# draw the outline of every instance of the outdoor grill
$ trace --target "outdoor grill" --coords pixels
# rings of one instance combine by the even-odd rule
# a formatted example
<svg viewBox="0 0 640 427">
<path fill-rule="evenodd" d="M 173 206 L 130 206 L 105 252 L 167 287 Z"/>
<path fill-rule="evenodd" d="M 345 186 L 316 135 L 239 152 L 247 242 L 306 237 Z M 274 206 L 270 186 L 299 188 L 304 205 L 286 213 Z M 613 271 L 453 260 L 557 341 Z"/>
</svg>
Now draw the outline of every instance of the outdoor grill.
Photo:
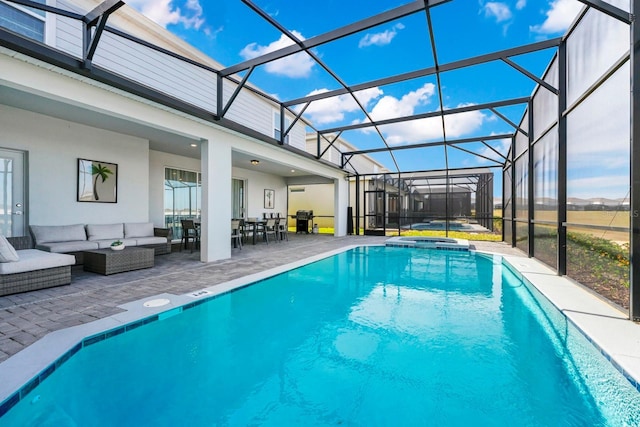
<svg viewBox="0 0 640 427">
<path fill-rule="evenodd" d="M 298 210 L 296 213 L 296 233 L 303 232 L 309 234 L 310 223 L 312 223 L 313 217 L 313 210 Z"/>
</svg>

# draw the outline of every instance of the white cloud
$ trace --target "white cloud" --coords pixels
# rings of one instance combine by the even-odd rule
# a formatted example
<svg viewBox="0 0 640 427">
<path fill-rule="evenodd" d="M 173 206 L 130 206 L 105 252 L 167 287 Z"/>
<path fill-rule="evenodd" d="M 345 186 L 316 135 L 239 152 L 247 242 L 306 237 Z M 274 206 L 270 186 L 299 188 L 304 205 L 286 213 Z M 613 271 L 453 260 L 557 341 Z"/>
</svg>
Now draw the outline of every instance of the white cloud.
<svg viewBox="0 0 640 427">
<path fill-rule="evenodd" d="M 525 0 L 518 0 L 515 7 L 516 7 L 517 10 L 522 10 L 525 6 L 526 8 L 527 1 Z"/>
<path fill-rule="evenodd" d="M 495 140 L 486 142 L 490 145 L 500 153 L 506 156 L 508 152 L 509 148 L 511 144 L 511 139 L 507 138 L 503 139 Z M 505 161 L 492 150 L 487 147 L 483 147 L 482 149 L 478 151 L 478 154 L 489 158 L 494 159 L 499 162 Z M 478 162 L 481 164 L 486 164 L 490 162 L 485 159 L 478 157 Z M 495 135 L 495 133 L 491 133 L 491 135 Z"/>
<path fill-rule="evenodd" d="M 358 48 L 366 47 L 372 45 L 381 46 L 390 44 L 393 39 L 397 34 L 398 30 L 401 30 L 405 28 L 403 24 L 398 23 L 389 30 L 379 33 L 369 34 L 371 33 L 366 34 L 359 42 Z"/>
<path fill-rule="evenodd" d="M 487 2 L 483 7 L 485 17 L 491 17 L 495 18 L 498 23 L 510 20 L 512 17 L 512 13 L 509 7 L 505 3 L 499 2 Z"/>
<path fill-rule="evenodd" d="M 442 139 L 442 122 L 439 117 L 435 117 L 379 126 L 389 145 L 411 144 L 427 140 Z M 417 90 L 409 93 L 399 99 L 387 95 L 380 99 L 373 108 L 370 114 L 373 120 L 377 121 L 392 118 L 414 115 L 418 106 L 427 105 L 435 95 L 435 85 L 428 83 Z M 449 115 L 445 117 L 445 127 L 448 137 L 460 137 L 481 127 L 487 116 L 478 111 L 472 111 L 463 113 Z M 371 128 L 362 131 L 371 133 Z M 457 107 L 465 106 L 470 104 L 462 104 Z"/>
<path fill-rule="evenodd" d="M 436 93 L 436 86 L 430 82 L 421 87 L 398 98 L 388 95 L 383 95 L 383 91 L 378 88 L 371 88 L 356 93 L 358 100 L 366 107 L 373 103 L 373 108 L 368 109 L 370 117 L 375 121 L 414 115 L 419 107 L 429 104 L 433 99 Z M 442 120 L 438 117 L 379 126 L 389 144 L 393 145 L 408 144 L 429 140 L 442 139 Z M 359 111 L 359 107 L 349 95 L 340 96 L 312 102 L 305 112 L 305 116 L 309 117 L 313 123 L 322 124 L 336 123 L 345 119 L 346 114 Z M 448 138 L 456 138 L 479 129 L 488 117 L 479 111 L 472 111 L 463 113 L 449 115 L 445 117 L 445 127 Z M 311 92 L 308 96 L 326 92 L 326 88 Z M 374 132 L 373 128 L 363 128 L 361 132 L 368 133 Z M 351 124 L 364 123 L 366 120 L 352 120 Z M 457 107 L 467 106 L 472 104 L 461 104 Z"/>
<path fill-rule="evenodd" d="M 445 127 L 448 138 L 457 137 L 469 134 L 472 131 L 480 128 L 487 118 L 486 115 L 479 111 L 471 111 L 467 112 L 450 115 L 445 116 Z M 459 104 L 458 107 L 465 107 L 473 104 Z"/>
<path fill-rule="evenodd" d="M 218 34 L 223 31 L 224 27 L 222 26 L 219 27 L 214 29 L 213 29 L 209 27 L 205 27 L 203 30 L 206 36 L 212 39 L 216 37 L 217 35 Z"/>
<path fill-rule="evenodd" d="M 333 123 L 338 122 L 344 119 L 346 113 L 357 111 L 360 109 L 358 105 L 350 95 L 341 95 L 336 97 L 328 98 L 312 102 L 305 111 L 305 115 L 309 117 L 313 123 L 322 124 Z M 362 105 L 366 107 L 370 102 L 383 94 L 382 90 L 376 87 L 354 93 Z M 327 92 L 327 89 L 320 89 L 314 91 L 307 95 L 308 96 Z"/>
<path fill-rule="evenodd" d="M 380 99 L 373 108 L 370 113 L 371 118 L 377 121 L 386 119 L 412 115 L 418 106 L 428 104 L 435 93 L 435 85 L 431 83 L 427 83 L 420 88 L 405 95 L 400 99 L 387 95 Z"/>
<path fill-rule="evenodd" d="M 309 55 L 304 52 L 300 52 L 266 64 L 265 68 L 267 72 L 294 78 L 308 77 L 315 62 Z M 265 46 L 256 43 L 252 43 L 243 48 L 239 55 L 246 59 L 251 59 L 280 49 L 295 43 L 285 35 L 281 35 L 279 39 Z M 300 40 L 304 40 L 304 38 L 298 31 L 292 31 L 293 35 Z"/>
<path fill-rule="evenodd" d="M 152 20 L 164 27 L 168 25 L 176 25 L 180 24 L 189 29 L 200 29 L 204 23 L 203 10 L 199 0 L 187 0 L 184 6 L 184 10 L 174 4 L 173 0 L 130 0 L 126 3 L 133 7 Z"/>
<path fill-rule="evenodd" d="M 442 120 L 438 117 L 437 117 L 392 124 L 380 127 L 389 145 L 398 145 L 418 143 L 430 140 L 442 140 L 443 136 L 442 129 Z M 470 133 L 478 129 L 484 121 L 486 116 L 479 111 L 473 111 L 450 115 L 445 117 L 445 129 L 447 134 L 447 138 L 457 138 Z"/>
<path fill-rule="evenodd" d="M 582 4 L 576 0 L 555 0 L 550 3 L 550 8 L 546 13 L 546 19 L 542 24 L 530 27 L 530 31 L 541 34 L 554 34 L 564 32 L 574 20 L 579 12 L 582 8 Z"/>
</svg>

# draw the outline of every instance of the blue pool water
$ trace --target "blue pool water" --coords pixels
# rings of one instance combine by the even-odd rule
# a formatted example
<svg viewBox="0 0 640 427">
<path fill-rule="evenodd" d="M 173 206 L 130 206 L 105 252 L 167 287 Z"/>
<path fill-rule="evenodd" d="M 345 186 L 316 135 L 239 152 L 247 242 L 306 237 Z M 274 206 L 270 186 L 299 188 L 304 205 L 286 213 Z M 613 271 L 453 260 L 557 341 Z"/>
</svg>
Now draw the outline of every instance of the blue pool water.
<svg viewBox="0 0 640 427">
<path fill-rule="evenodd" d="M 94 338 L 17 403 L 0 421 L 0 426 L 229 426 L 261 425 L 438 426 L 640 426 L 640 399 L 638 391 L 603 358 L 557 311 L 549 310 L 547 302 L 533 298 L 534 293 L 494 258 L 468 253 L 385 247 L 357 248 L 215 298 L 188 309 L 174 311 L 144 325 L 97 342 Z"/>
</svg>

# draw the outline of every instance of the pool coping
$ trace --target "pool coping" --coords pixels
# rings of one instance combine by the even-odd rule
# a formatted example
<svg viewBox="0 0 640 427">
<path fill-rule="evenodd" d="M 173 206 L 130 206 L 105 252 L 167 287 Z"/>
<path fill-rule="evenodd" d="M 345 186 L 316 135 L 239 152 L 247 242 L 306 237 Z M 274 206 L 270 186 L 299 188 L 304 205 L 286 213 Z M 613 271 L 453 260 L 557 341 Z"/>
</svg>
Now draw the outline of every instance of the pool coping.
<svg viewBox="0 0 640 427">
<path fill-rule="evenodd" d="M 341 248 L 319 254 L 266 270 L 180 295 L 163 293 L 129 302 L 118 306 L 123 312 L 87 323 L 51 332 L 1 363 L 0 365 L 0 417 L 7 409 L 5 405 L 13 406 L 16 402 L 7 399 L 13 398 L 16 393 L 26 396 L 34 379 L 36 383 L 51 373 L 47 368 L 53 364 L 68 359 L 69 354 L 81 349 L 85 340 L 94 336 L 99 336 L 110 330 L 115 330 L 130 323 L 138 322 L 151 316 L 177 309 L 188 304 L 209 299 L 305 265 L 358 247 L 383 245 L 348 245 Z M 170 303 L 157 307 L 145 307 L 143 303 L 158 299 L 168 299 Z"/>
<path fill-rule="evenodd" d="M 564 315 L 629 381 L 640 393 L 640 325 L 629 320 L 628 314 L 581 285 L 566 277 L 558 276 L 551 268 L 532 258 L 496 254 L 520 277 L 532 285 Z"/>
<path fill-rule="evenodd" d="M 455 238 L 428 236 L 394 236 L 384 241 L 385 246 L 394 247 L 429 249 L 443 250 L 466 251 L 470 251 L 470 245 L 468 240 Z"/>
<path fill-rule="evenodd" d="M 54 364 L 63 363 L 74 353 L 85 346 L 105 338 L 109 330 L 114 334 L 124 332 L 124 326 L 133 323 L 136 327 L 144 324 L 144 319 L 156 320 L 161 312 L 178 312 L 182 307 L 193 306 L 212 298 L 316 261 L 356 248 L 370 246 L 386 246 L 383 244 L 369 245 L 350 245 L 226 282 L 179 295 L 164 293 L 126 303 L 118 306 L 123 312 L 88 323 L 51 332 L 0 364 L 0 417 L 55 369 L 49 369 Z M 621 373 L 640 391 L 640 325 L 630 321 L 625 313 L 603 300 L 566 277 L 557 276 L 553 270 L 535 259 L 522 256 L 508 255 L 472 249 L 468 252 L 496 256 L 520 278 L 531 284 L 576 326 Z M 143 303 L 166 298 L 161 306 L 146 307 Z"/>
</svg>

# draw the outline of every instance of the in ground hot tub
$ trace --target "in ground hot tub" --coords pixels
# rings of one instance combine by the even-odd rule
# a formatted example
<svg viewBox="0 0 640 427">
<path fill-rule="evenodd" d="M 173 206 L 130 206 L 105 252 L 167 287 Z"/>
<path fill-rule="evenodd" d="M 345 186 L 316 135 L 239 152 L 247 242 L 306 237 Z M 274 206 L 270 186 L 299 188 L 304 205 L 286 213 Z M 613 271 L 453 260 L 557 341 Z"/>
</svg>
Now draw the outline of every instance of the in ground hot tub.
<svg viewBox="0 0 640 427">
<path fill-rule="evenodd" d="M 435 249 L 447 250 L 468 251 L 469 249 L 469 242 L 465 239 L 458 239 L 442 237 L 414 236 L 396 236 L 385 241 L 385 246 L 400 247 L 409 247 Z"/>
</svg>

